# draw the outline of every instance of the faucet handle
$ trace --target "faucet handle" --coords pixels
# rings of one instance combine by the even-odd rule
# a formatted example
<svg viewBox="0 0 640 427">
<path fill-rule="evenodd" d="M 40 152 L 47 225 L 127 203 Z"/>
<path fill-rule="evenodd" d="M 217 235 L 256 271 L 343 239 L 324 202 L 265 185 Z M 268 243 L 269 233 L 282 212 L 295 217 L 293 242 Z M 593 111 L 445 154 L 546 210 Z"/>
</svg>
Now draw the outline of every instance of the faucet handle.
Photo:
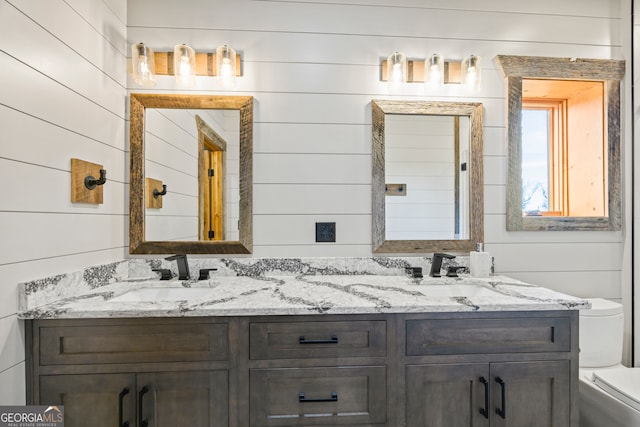
<svg viewBox="0 0 640 427">
<path fill-rule="evenodd" d="M 217 271 L 217 268 L 208 268 L 206 269 L 200 269 L 199 272 L 199 279 L 197 280 L 208 280 L 209 278 L 209 273 L 212 271 Z"/>
<path fill-rule="evenodd" d="M 412 278 L 423 278 L 422 269 L 422 267 L 406 267 L 405 270 Z"/>
</svg>

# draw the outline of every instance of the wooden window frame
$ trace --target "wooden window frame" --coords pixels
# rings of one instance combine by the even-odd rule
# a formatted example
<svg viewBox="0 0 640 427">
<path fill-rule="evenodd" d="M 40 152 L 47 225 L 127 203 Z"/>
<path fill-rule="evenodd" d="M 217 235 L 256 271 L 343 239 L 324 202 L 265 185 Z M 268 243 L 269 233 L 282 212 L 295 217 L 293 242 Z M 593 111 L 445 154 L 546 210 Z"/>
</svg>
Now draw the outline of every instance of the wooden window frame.
<svg viewBox="0 0 640 427">
<path fill-rule="evenodd" d="M 568 194 L 567 169 L 568 165 L 567 160 L 568 141 L 567 134 L 567 99 L 555 99 L 523 98 L 522 105 L 522 110 L 543 110 L 548 112 L 548 154 L 549 206 L 547 211 L 540 212 L 544 216 L 565 216 L 568 211 Z"/>
</svg>

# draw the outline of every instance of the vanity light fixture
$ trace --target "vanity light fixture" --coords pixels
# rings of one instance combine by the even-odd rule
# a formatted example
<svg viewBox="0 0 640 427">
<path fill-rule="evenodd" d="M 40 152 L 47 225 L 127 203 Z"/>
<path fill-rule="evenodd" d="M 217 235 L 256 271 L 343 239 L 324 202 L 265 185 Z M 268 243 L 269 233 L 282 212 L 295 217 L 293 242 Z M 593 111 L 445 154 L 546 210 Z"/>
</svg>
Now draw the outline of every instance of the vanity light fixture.
<svg viewBox="0 0 640 427">
<path fill-rule="evenodd" d="M 142 43 L 132 44 L 131 50 L 132 52 L 132 77 L 134 82 L 142 86 L 149 87 L 156 85 L 155 74 L 155 59 L 153 50 Z"/>
<path fill-rule="evenodd" d="M 401 83 L 424 83 L 426 89 L 434 89 L 446 84 L 461 84 L 470 90 L 478 90 L 480 86 L 481 66 L 480 57 L 476 55 L 471 55 L 462 61 L 448 61 L 438 54 L 434 54 L 426 59 L 406 59 L 404 55 L 396 52 L 381 62 L 381 81 L 388 81 L 390 91 L 396 90 Z"/>
<path fill-rule="evenodd" d="M 195 51 L 190 47 L 184 44 L 175 45 L 173 56 L 174 63 L 173 68 L 177 84 L 184 87 L 191 87 L 195 86 L 196 66 L 196 59 Z"/>
<path fill-rule="evenodd" d="M 156 85 L 156 75 L 174 75 L 178 85 L 186 87 L 195 85 L 195 76 L 217 76 L 219 84 L 224 87 L 235 87 L 235 77 L 241 75 L 240 56 L 231 47 L 224 45 L 217 48 L 215 52 L 195 52 L 194 49 L 184 44 L 176 45 L 173 51 L 154 51 L 142 43 L 132 44 L 132 77 L 135 83 L 147 87 Z"/>
<path fill-rule="evenodd" d="M 476 91 L 480 89 L 481 77 L 481 58 L 475 55 L 471 55 L 462 62 L 461 67 L 461 76 L 463 85 L 468 89 L 472 91 Z"/>
<path fill-rule="evenodd" d="M 437 54 L 433 54 L 433 55 L 425 60 L 424 71 L 424 83 L 427 88 L 436 88 L 441 87 L 444 83 L 444 62 L 443 57 Z"/>
<path fill-rule="evenodd" d="M 407 63 L 405 55 L 396 51 L 396 52 L 389 56 L 386 61 L 387 71 L 386 75 L 387 77 L 389 91 L 394 91 L 398 89 L 401 83 L 407 82 Z"/>
<path fill-rule="evenodd" d="M 218 82 L 224 87 L 235 87 L 236 67 L 236 53 L 234 49 L 226 45 L 221 45 L 216 50 L 216 65 Z"/>
</svg>

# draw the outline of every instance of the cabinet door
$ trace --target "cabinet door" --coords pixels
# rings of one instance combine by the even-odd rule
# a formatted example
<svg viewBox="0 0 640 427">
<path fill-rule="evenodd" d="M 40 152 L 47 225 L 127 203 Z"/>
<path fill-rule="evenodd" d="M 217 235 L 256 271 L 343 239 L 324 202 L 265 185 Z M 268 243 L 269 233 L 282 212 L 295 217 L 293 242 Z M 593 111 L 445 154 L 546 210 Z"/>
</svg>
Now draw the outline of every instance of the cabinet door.
<svg viewBox="0 0 640 427">
<path fill-rule="evenodd" d="M 540 362 L 515 362 L 491 364 L 491 426 L 559 427 L 570 426 L 570 361 L 542 361 Z"/>
<path fill-rule="evenodd" d="M 450 365 L 411 365 L 406 367 L 406 427 L 469 427 L 488 426 L 490 414 L 480 412 L 486 410 L 485 402 L 489 388 L 484 385 L 489 382 L 489 364 L 452 364 Z"/>
<path fill-rule="evenodd" d="M 139 424 L 151 427 L 175 427 L 179 426 L 200 427 L 227 427 L 229 422 L 228 373 L 225 369 L 218 371 L 191 371 L 150 373 L 138 374 L 137 378 L 138 386 L 138 408 L 140 420 Z"/>
<path fill-rule="evenodd" d="M 127 422 L 133 427 L 135 423 L 135 374 L 88 374 L 86 375 L 53 375 L 40 377 L 40 405 L 64 405 L 65 426 L 70 427 L 107 427 L 122 426 Z"/>
</svg>

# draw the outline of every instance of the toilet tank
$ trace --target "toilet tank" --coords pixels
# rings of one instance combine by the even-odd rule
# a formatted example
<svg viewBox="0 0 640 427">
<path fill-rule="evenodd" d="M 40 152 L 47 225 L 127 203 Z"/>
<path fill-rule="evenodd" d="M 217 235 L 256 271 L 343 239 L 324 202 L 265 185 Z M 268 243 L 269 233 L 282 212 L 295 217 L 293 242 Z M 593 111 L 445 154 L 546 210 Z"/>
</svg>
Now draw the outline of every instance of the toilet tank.
<svg viewBox="0 0 640 427">
<path fill-rule="evenodd" d="M 579 319 L 579 367 L 591 368 L 613 366 L 621 363 L 623 342 L 623 308 L 621 304 L 603 299 L 589 299 L 592 309 L 580 310 Z"/>
</svg>

